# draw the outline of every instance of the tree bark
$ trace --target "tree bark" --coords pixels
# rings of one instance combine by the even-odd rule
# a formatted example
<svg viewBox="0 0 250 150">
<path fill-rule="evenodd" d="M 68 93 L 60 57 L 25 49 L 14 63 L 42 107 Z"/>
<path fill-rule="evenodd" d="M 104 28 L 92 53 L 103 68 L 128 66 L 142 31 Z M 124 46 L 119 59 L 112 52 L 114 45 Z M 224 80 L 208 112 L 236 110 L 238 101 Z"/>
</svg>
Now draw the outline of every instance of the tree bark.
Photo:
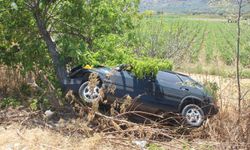
<svg viewBox="0 0 250 150">
<path fill-rule="evenodd" d="M 241 32 L 241 28 L 240 24 L 241 18 L 242 4 L 242 0 L 239 0 L 238 3 L 239 8 L 238 8 L 237 29 L 238 33 L 237 34 L 237 41 L 236 56 L 236 76 L 237 80 L 238 96 L 238 110 L 240 116 L 241 110 L 241 92 L 240 77 L 239 64 L 240 66 L 240 48 Z"/>
<path fill-rule="evenodd" d="M 37 9 L 33 9 L 33 13 L 40 33 L 47 46 L 49 53 L 52 59 L 56 74 L 62 89 L 63 91 L 63 84 L 65 80 L 67 73 L 66 69 L 65 64 L 60 61 L 60 54 L 58 53 L 56 43 L 53 41 L 51 36 L 46 27 L 45 22 L 43 19 L 39 10 L 39 8 L 35 8 Z"/>
<path fill-rule="evenodd" d="M 248 117 L 247 126 L 247 132 L 246 130 L 247 137 L 247 141 L 248 145 L 247 146 L 247 150 L 250 150 L 250 127 L 249 129 L 250 125 L 250 113 L 248 113 Z"/>
</svg>

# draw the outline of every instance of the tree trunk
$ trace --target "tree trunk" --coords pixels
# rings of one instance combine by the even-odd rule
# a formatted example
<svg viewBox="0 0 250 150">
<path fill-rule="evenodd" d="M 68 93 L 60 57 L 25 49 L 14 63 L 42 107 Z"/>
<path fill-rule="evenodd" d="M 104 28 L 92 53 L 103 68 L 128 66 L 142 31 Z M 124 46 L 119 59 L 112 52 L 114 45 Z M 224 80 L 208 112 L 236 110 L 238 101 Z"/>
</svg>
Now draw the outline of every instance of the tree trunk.
<svg viewBox="0 0 250 150">
<path fill-rule="evenodd" d="M 40 33 L 47 46 L 49 53 L 52 59 L 53 63 L 56 73 L 58 79 L 60 83 L 62 89 L 63 91 L 63 84 L 65 80 L 67 73 L 66 68 L 64 63 L 60 62 L 60 56 L 57 50 L 57 48 L 56 44 L 52 39 L 50 34 L 47 30 L 45 23 L 45 22 L 42 18 L 40 14 L 39 9 L 35 9 L 33 13 Z"/>
<path fill-rule="evenodd" d="M 248 116 L 247 127 L 247 131 L 246 132 L 247 136 L 246 134 L 247 138 L 247 141 L 248 145 L 247 146 L 247 150 L 250 150 L 250 127 L 249 129 L 250 125 L 250 113 L 248 114 L 249 118 Z"/>
<path fill-rule="evenodd" d="M 237 41 L 236 56 L 237 54 L 236 59 L 236 74 L 237 80 L 238 96 L 238 109 L 239 115 L 240 117 L 241 109 L 241 93 L 240 78 L 239 68 L 240 62 L 240 44 L 241 32 L 241 28 L 240 24 L 241 18 L 242 4 L 242 0 L 238 1 L 238 6 L 239 6 L 238 10 L 237 27 L 238 32 L 237 35 Z"/>
</svg>

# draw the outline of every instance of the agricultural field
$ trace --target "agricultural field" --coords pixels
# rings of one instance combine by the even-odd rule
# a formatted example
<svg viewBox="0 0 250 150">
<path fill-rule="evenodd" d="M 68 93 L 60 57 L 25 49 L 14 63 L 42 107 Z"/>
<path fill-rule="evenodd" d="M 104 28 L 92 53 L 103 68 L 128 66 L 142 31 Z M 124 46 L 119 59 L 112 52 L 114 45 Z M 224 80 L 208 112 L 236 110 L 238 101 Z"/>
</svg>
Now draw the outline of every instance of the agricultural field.
<svg viewBox="0 0 250 150">
<path fill-rule="evenodd" d="M 196 73 L 204 73 L 227 76 L 233 76 L 234 72 L 235 56 L 236 53 L 237 23 L 228 23 L 226 18 L 206 18 L 203 16 L 199 17 L 188 16 L 166 15 L 164 16 L 155 16 L 147 17 L 139 23 L 140 28 L 137 29 L 135 34 L 139 43 L 140 43 L 136 49 L 139 53 L 153 57 L 167 58 L 173 61 L 177 70 Z M 250 27 L 246 22 L 242 22 L 241 50 L 240 54 L 242 70 L 241 75 L 243 77 L 250 77 L 250 34 Z M 220 67 L 226 68 L 221 71 Z"/>
</svg>

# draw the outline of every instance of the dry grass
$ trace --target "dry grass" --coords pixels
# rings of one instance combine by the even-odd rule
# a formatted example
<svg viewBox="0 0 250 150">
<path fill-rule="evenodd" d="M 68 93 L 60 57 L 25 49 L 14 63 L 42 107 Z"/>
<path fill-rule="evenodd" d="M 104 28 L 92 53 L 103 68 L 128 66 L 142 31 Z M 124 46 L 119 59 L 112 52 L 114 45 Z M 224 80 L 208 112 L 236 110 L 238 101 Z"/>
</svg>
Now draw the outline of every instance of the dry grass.
<svg viewBox="0 0 250 150">
<path fill-rule="evenodd" d="M 248 146 L 250 146 L 248 142 L 250 137 L 249 129 L 250 119 L 249 121 L 250 116 L 249 111 L 250 113 L 250 109 L 244 109 L 242 112 L 240 121 L 238 121 L 238 112 L 233 109 L 225 109 L 218 114 L 217 116 L 212 119 L 210 119 L 201 129 L 197 129 L 201 131 L 200 132 L 197 137 L 203 138 L 204 140 L 209 141 L 210 141 L 211 146 L 212 145 L 217 149 L 223 150 L 224 149 L 247 149 Z"/>
<path fill-rule="evenodd" d="M 0 97 L 1 99 L 1 94 L 4 95 L 2 94 L 12 95 L 17 94 L 17 93 L 20 89 L 20 87 L 24 84 L 26 84 L 32 82 L 33 79 L 34 81 L 34 75 L 31 73 L 24 74 L 21 72 L 21 68 L 17 66 L 15 69 L 9 68 L 6 66 L 0 65 L 0 75 L 1 73 L 0 82 Z"/>
<path fill-rule="evenodd" d="M 15 84 L 17 87 L 18 83 L 19 83 L 19 84 L 25 81 L 26 79 L 24 75 L 22 75 L 21 70 L 21 68 L 17 66 L 17 67 L 14 68 L 16 69 L 9 68 L 6 66 L 0 65 L 1 81 L 0 79 L 1 83 L 1 87 L 7 86 L 10 87 L 15 87 Z M 8 83 L 5 83 L 6 82 Z"/>
<path fill-rule="evenodd" d="M 217 149 L 250 149 L 250 132 L 249 128 L 250 124 L 250 93 L 248 92 L 250 89 L 250 79 L 242 79 L 241 82 L 242 92 L 244 96 L 242 100 L 242 111 L 240 115 L 241 120 L 238 120 L 239 116 L 238 112 L 237 89 L 236 80 L 232 78 L 225 78 L 218 76 L 207 75 L 191 74 L 191 76 L 202 83 L 204 83 L 208 81 L 217 83 L 219 89 L 217 94 L 218 100 L 217 104 L 219 105 L 220 111 L 218 115 L 211 119 L 201 128 L 202 132 L 200 137 L 207 135 L 207 140 L 211 141 L 210 145 L 214 145 Z"/>
<path fill-rule="evenodd" d="M 220 104 L 221 109 L 230 107 L 230 105 L 236 105 L 237 103 L 237 85 L 236 78 L 227 78 L 219 76 L 210 75 L 196 74 L 188 74 L 198 81 L 202 83 L 206 83 L 207 81 L 211 82 L 215 82 L 218 86 L 219 88 L 217 97 L 218 97 L 219 106 Z M 243 102 L 243 104 L 246 103 L 246 105 L 250 105 L 249 100 L 250 102 L 250 92 L 248 92 L 250 89 L 250 79 L 241 79 L 242 96 L 243 95 L 244 95 Z"/>
<path fill-rule="evenodd" d="M 6 128 L 0 127 L 0 149 L 15 149 L 19 150 L 23 149 L 32 150 L 42 149 L 47 150 L 58 150 L 56 149 L 65 150 L 75 150 L 79 149 L 90 150 L 98 150 L 121 149 L 125 149 L 123 150 L 129 149 L 124 146 L 118 145 L 117 145 L 110 143 L 106 140 L 99 134 L 95 134 L 93 137 L 87 138 L 76 137 L 66 136 L 63 135 L 52 131 L 40 128 L 26 129 L 18 130 L 22 127 L 21 126 L 15 125 L 11 125 Z"/>
<path fill-rule="evenodd" d="M 64 131 L 56 131 L 46 127 L 39 127 L 27 128 L 17 123 L 13 123 L 9 125 L 0 125 L 0 149 L 71 149 L 105 149 L 140 149 L 131 142 L 135 140 L 145 140 L 151 143 L 157 144 L 164 149 L 175 150 L 187 149 L 208 150 L 241 149 L 247 149 L 247 135 L 249 141 L 249 130 L 247 131 L 249 124 L 247 124 L 247 116 L 242 116 L 242 121 L 239 126 L 234 117 L 236 116 L 230 116 L 228 112 L 222 112 L 217 117 L 210 120 L 206 125 L 187 134 L 182 135 L 177 133 L 171 139 L 153 140 L 147 139 L 147 137 L 137 139 L 135 135 L 134 138 L 127 138 L 124 133 L 135 131 L 134 133 L 142 133 L 146 132 L 148 133 L 159 130 L 159 132 L 164 131 L 164 129 L 153 128 L 146 126 L 136 125 L 128 129 L 131 131 L 123 131 L 119 130 L 118 133 L 108 134 L 101 132 L 97 132 L 87 138 L 84 133 L 80 134 L 70 133 L 68 134 Z M 78 123 L 67 125 L 69 132 L 72 130 L 80 130 L 81 128 Z"/>
</svg>

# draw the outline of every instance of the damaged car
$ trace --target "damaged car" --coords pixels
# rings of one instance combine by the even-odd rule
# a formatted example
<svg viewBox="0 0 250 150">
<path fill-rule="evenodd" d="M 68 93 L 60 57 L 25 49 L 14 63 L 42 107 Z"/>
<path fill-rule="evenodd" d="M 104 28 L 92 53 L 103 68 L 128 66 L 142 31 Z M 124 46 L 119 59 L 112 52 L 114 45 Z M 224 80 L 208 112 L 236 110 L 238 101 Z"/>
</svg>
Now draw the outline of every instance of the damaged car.
<svg viewBox="0 0 250 150">
<path fill-rule="evenodd" d="M 83 66 L 81 65 L 76 67 L 71 70 L 64 84 L 64 88 L 67 90 L 71 90 L 81 98 L 85 103 L 92 103 L 100 98 L 104 98 L 108 100 L 110 104 L 117 98 L 121 98 L 128 94 L 134 101 L 133 105 L 136 110 L 157 114 L 162 113 L 176 113 L 183 117 L 186 125 L 193 127 L 200 127 L 207 118 L 217 114 L 218 110 L 213 98 L 202 85 L 188 76 L 183 74 L 171 71 L 159 71 L 155 76 L 140 78 L 136 77 L 132 71 L 131 72 L 133 66 L 124 64 L 114 68 L 104 67 L 102 66 L 93 68 L 89 66 Z M 90 74 L 97 74 L 98 84 L 90 85 L 89 80 Z M 112 85 L 116 88 L 113 93 L 107 92 L 100 92 L 106 89 Z"/>
</svg>

